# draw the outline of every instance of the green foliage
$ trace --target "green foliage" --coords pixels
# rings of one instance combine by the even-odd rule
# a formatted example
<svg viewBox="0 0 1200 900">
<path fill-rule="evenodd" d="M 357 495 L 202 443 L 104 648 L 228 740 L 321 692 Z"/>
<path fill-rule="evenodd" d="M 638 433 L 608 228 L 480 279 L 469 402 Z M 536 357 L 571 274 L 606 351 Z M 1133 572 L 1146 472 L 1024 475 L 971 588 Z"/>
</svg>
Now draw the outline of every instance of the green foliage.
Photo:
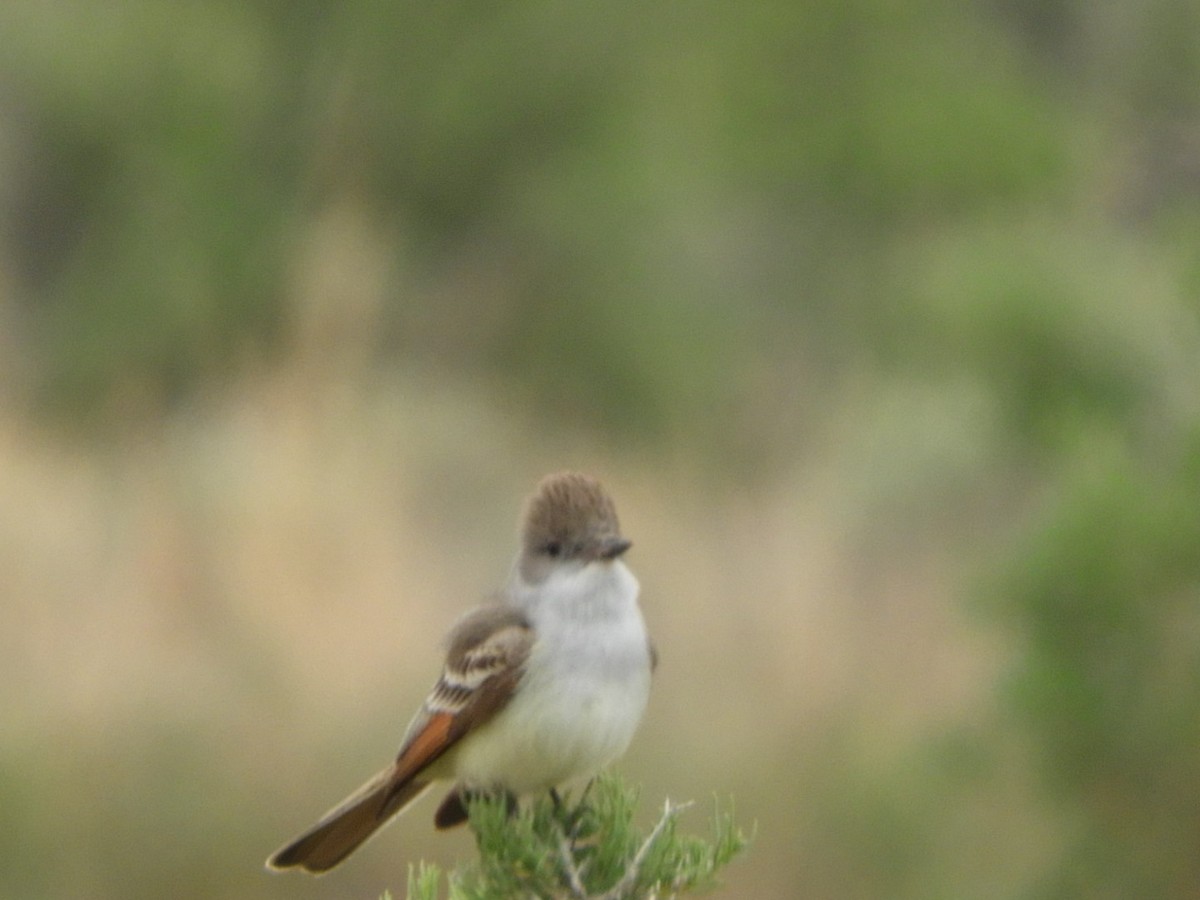
<svg viewBox="0 0 1200 900">
<path fill-rule="evenodd" d="M 712 840 L 678 834 L 678 815 L 691 804 L 673 805 L 668 800 L 655 826 L 645 835 L 633 825 L 638 794 L 614 776 L 600 776 L 573 805 L 567 798 L 559 805 L 547 796 L 512 816 L 502 798 L 475 800 L 471 806 L 471 826 L 475 833 L 480 855 L 478 862 L 448 875 L 450 900 L 500 900 L 531 897 L 612 900 L 674 896 L 713 887 L 716 873 L 745 847 L 748 838 L 735 826 L 731 812 L 715 809 Z M 424 864 L 409 870 L 408 900 L 437 900 L 441 876 L 438 868 Z"/>
<path fill-rule="evenodd" d="M 1182 896 L 1200 881 L 1200 865 L 1193 850 L 1200 840 L 1200 763 L 1193 749 L 1200 744 L 1200 612 L 1197 603 L 1200 577 L 1200 434 L 1191 435 L 1170 454 L 1122 451 L 1102 455 L 1068 477 L 1043 519 L 1013 555 L 1000 589 L 1023 638 L 1024 653 L 1010 683 L 1014 708 L 1034 739 L 1044 777 L 1059 802 L 1083 815 L 1066 855 L 1048 876 L 1055 896 Z"/>
<path fill-rule="evenodd" d="M 1025 69 L 1022 41 L 969 7 L 924 0 L 899 7 L 876 1 L 763 4 L 750 11 L 708 4 L 681 14 L 672 4 L 607 4 L 597 9 L 514 2 L 482 13 L 472 4 L 445 4 L 434 13 L 407 3 L 349 3 L 315 12 L 311 4 L 197 3 L 182 23 L 173 4 L 139 0 L 114 17 L 106 4 L 85 0 L 69 13 L 25 0 L 0 9 L 7 52 L 0 73 L 24 118 L 12 205 L 0 233 L 22 236 L 0 251 L 21 275 L 23 338 L 32 344 L 29 382 L 75 414 L 132 385 L 152 397 L 175 397 L 224 377 L 237 361 L 287 347 L 313 219 L 330 208 L 351 208 L 386 251 L 362 354 L 503 379 L 559 414 L 625 438 L 711 424 L 691 445 L 729 441 L 726 413 L 776 418 L 780 403 L 746 404 L 763 387 L 740 366 L 746 354 L 761 356 L 763 372 L 805 355 L 837 369 L 855 358 L 856 327 L 878 321 L 891 291 L 871 273 L 872 262 L 909 222 L 947 226 L 1000 205 L 1040 202 L 1077 184 L 1070 153 L 1080 116 L 1070 88 Z M 750 435 L 731 449 L 745 453 L 760 444 Z"/>
</svg>

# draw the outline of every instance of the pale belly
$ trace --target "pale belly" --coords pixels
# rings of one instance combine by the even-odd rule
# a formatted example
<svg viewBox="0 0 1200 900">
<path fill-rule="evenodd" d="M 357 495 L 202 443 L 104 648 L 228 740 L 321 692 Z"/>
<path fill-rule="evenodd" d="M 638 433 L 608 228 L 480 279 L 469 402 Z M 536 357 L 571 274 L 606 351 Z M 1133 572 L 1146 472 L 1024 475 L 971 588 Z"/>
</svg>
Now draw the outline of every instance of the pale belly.
<svg viewBox="0 0 1200 900">
<path fill-rule="evenodd" d="M 648 698 L 650 678 L 649 660 L 644 647 L 633 646 L 624 660 L 609 660 L 584 678 L 577 672 L 534 668 L 543 673 L 541 678 L 528 678 L 509 705 L 494 719 L 464 739 L 449 755 L 446 767 L 458 781 L 482 787 L 499 786 L 519 794 L 546 789 L 578 777 L 591 776 L 625 752 L 641 719 Z"/>
</svg>

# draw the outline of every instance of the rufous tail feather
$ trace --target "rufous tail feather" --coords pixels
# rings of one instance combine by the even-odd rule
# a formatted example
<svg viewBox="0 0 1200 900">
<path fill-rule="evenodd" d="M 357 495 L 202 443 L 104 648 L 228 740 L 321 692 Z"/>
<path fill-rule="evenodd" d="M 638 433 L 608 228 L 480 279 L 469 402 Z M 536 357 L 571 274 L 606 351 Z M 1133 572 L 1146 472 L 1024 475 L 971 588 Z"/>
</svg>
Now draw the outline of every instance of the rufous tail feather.
<svg viewBox="0 0 1200 900">
<path fill-rule="evenodd" d="M 326 872 L 340 863 L 385 824 L 410 804 L 430 786 L 430 782 L 414 779 L 398 782 L 396 765 L 392 765 L 379 773 L 348 798 L 321 818 L 318 823 L 272 855 L 267 861 L 267 867 L 276 870 L 298 867 L 315 874 Z"/>
</svg>

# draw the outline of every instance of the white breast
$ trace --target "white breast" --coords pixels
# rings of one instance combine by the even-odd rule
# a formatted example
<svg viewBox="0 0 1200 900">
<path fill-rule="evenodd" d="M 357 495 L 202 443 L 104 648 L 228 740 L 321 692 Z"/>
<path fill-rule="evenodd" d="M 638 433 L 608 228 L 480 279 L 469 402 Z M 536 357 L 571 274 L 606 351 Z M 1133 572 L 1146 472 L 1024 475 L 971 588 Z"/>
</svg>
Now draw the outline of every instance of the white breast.
<svg viewBox="0 0 1200 900">
<path fill-rule="evenodd" d="M 501 786 L 518 794 L 544 789 L 577 777 L 590 776 L 620 756 L 628 746 L 647 704 L 650 681 L 649 647 L 644 622 L 637 604 L 638 582 L 621 562 L 596 563 L 555 576 L 540 586 L 526 606 L 539 636 L 517 695 L 497 717 L 461 742 L 450 761 L 455 778 L 480 786 Z"/>
</svg>

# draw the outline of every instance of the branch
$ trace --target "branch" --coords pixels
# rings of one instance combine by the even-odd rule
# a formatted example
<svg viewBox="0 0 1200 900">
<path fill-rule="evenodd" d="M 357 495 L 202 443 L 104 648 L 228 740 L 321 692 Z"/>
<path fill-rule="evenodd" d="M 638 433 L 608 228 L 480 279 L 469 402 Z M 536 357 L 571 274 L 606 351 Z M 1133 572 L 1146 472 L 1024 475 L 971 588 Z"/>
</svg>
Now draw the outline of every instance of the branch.
<svg viewBox="0 0 1200 900">
<path fill-rule="evenodd" d="M 576 863 L 573 853 L 573 848 L 560 824 L 558 828 L 558 848 L 560 857 L 572 896 L 576 900 L 588 900 L 588 894 L 583 882 L 581 869 Z"/>
<path fill-rule="evenodd" d="M 663 814 L 650 833 L 643 842 L 630 862 L 619 882 L 608 891 L 599 896 L 596 900 L 621 900 L 636 886 L 641 868 L 652 846 L 670 822 L 680 813 L 693 805 L 692 801 L 672 806 L 670 799 L 665 801 Z"/>
<path fill-rule="evenodd" d="M 570 807 L 550 797 L 540 798 L 514 814 L 501 799 L 482 796 L 470 802 L 470 818 L 479 850 L 479 859 L 445 876 L 436 867 L 423 865 L 409 871 L 409 900 L 435 900 L 439 883 L 445 878 L 450 900 L 495 900 L 499 898 L 559 898 L 563 900 L 653 900 L 685 894 L 713 885 L 715 873 L 744 847 L 748 838 L 733 824 L 732 814 L 716 808 L 711 840 L 677 834 L 677 816 L 693 804 L 665 801 L 659 818 L 647 835 L 633 825 L 638 791 L 605 774 Z"/>
</svg>

